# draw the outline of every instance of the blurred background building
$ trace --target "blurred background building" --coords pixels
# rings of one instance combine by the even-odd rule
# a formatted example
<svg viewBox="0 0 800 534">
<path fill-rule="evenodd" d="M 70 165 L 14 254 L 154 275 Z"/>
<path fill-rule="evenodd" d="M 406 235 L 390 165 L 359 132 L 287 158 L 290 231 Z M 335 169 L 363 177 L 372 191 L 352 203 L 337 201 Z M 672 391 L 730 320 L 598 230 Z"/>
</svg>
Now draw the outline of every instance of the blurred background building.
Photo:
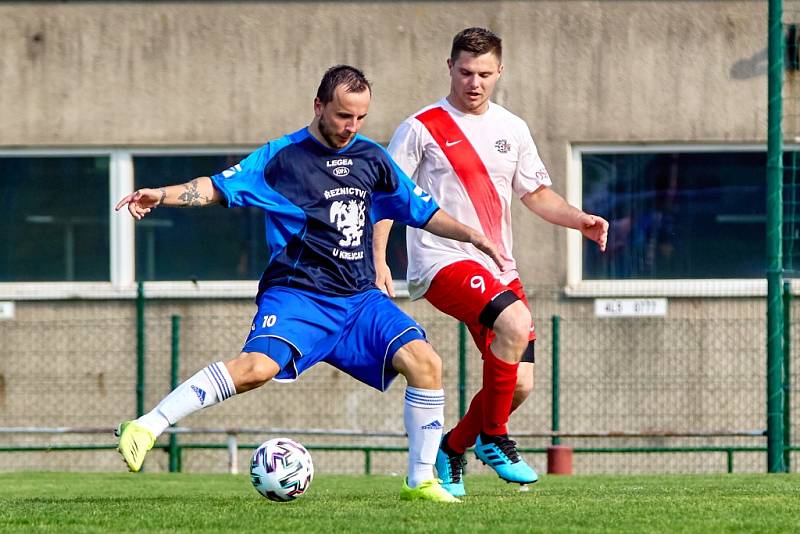
<svg viewBox="0 0 800 534">
<path fill-rule="evenodd" d="M 553 315 L 560 316 L 561 430 L 578 432 L 737 431 L 765 428 L 765 191 L 767 100 L 767 4 L 760 1 L 580 1 L 26 2 L 0 2 L 0 299 L 10 311 L 0 323 L 0 426 L 59 426 L 110 427 L 137 412 L 137 282 L 145 281 L 146 410 L 169 389 L 170 317 L 181 315 L 181 379 L 209 361 L 230 358 L 239 352 L 255 308 L 251 301 L 266 257 L 261 214 L 247 211 L 159 209 L 140 223 L 112 210 L 116 200 L 135 188 L 181 182 L 223 170 L 268 140 L 305 126 L 313 117 L 312 101 L 322 73 L 333 64 L 346 63 L 362 68 L 373 83 L 374 98 L 363 134 L 385 144 L 403 118 L 448 93 L 447 59 L 453 34 L 468 26 L 486 26 L 504 38 L 504 71 L 494 99 L 527 121 L 559 194 L 611 222 L 609 251 L 602 255 L 576 233 L 544 223 L 515 202 L 515 253 L 538 327 L 536 392 L 512 420 L 512 433 L 543 433 L 551 430 Z M 328 367 L 318 367 L 293 386 L 273 385 L 187 420 L 186 426 L 257 426 L 401 430 L 400 387 L 382 397 Z M 724 471 L 724 453 L 613 455 L 577 455 L 576 471 Z M 458 326 L 425 302 L 397 301 L 423 324 L 445 361 L 450 423 L 459 415 Z M 80 451 L 53 456 L 18 452 L 0 455 L 0 469 L 42 467 L 107 469 L 118 465 L 112 453 Z M 677 438 L 645 436 L 624 441 L 631 446 L 761 446 L 764 439 L 735 437 Z M 624 297 L 659 309 L 658 316 L 608 317 Z M 405 266 L 404 233 L 397 228 L 391 242 L 393 271 L 401 289 Z M 480 386 L 479 357 L 467 343 L 467 398 Z M 736 469 L 763 471 L 763 452 L 737 453 Z M 209 458 L 220 451 L 192 451 L 187 455 L 187 468 L 216 469 Z M 385 454 L 375 471 L 401 470 L 402 455 Z M 573 445 L 620 445 L 615 439 L 574 438 Z M 12 446 L 42 442 L 33 436 L 10 436 Z M 77 436 L 75 443 L 110 442 L 108 436 Z M 540 447 L 550 439 L 530 437 L 522 445 Z M 329 470 L 343 464 L 331 456 Z"/>
</svg>

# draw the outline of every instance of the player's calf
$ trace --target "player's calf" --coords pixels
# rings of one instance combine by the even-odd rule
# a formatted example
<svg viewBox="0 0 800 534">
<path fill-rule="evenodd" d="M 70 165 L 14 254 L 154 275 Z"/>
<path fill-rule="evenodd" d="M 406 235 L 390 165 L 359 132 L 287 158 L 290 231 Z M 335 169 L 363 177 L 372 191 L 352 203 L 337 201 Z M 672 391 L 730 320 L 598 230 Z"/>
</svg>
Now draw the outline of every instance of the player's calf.
<svg viewBox="0 0 800 534">
<path fill-rule="evenodd" d="M 523 404 L 533 391 L 534 387 L 534 363 L 527 361 L 524 354 L 523 359 L 520 363 L 518 368 L 517 381 L 515 385 L 512 401 L 511 408 L 512 413 Z"/>
</svg>

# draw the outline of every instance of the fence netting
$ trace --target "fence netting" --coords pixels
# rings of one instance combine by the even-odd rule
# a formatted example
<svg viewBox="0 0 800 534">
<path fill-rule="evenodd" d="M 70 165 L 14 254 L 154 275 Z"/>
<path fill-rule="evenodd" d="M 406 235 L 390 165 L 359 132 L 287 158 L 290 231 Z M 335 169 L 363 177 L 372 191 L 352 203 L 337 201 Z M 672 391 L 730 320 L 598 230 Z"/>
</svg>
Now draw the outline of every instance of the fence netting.
<svg viewBox="0 0 800 534">
<path fill-rule="evenodd" d="M 551 444 L 553 374 L 553 315 L 559 315 L 559 403 L 561 443 L 573 447 L 575 473 L 679 473 L 764 472 L 766 463 L 765 442 L 765 373 L 766 310 L 763 298 L 720 299 L 716 304 L 689 298 L 670 299 L 667 317 L 629 318 L 595 318 L 591 299 L 570 298 L 552 288 L 527 287 L 537 330 L 535 389 L 528 401 L 511 416 L 510 432 L 540 473 L 546 470 L 545 448 Z M 15 319 L 0 321 L 0 427 L 99 429 L 103 433 L 0 433 L 0 470 L 125 470 L 114 448 L 113 427 L 137 414 L 137 317 L 135 300 L 83 300 L 17 302 Z M 318 473 L 404 474 L 406 463 L 402 410 L 405 384 L 401 376 L 383 395 L 325 364 L 318 365 L 290 384 L 272 383 L 185 418 L 179 426 L 196 429 L 275 429 L 271 432 L 237 434 L 239 471 L 246 471 L 252 447 L 280 432 L 311 447 Z M 179 378 L 181 382 L 212 361 L 227 360 L 239 353 L 256 309 L 250 298 L 227 298 L 222 293 L 214 298 L 147 298 L 145 305 L 144 407 L 149 411 L 170 389 L 173 316 L 179 316 Z M 444 361 L 447 429 L 457 422 L 459 407 L 459 330 L 457 322 L 424 303 L 401 300 L 397 302 L 424 326 L 431 342 Z M 181 434 L 183 472 L 225 472 L 230 467 L 225 434 Z M 466 346 L 466 403 L 481 386 L 481 359 L 468 336 Z M 168 470 L 168 454 L 157 449 L 147 458 L 147 471 Z M 488 473 L 478 460 L 470 458 L 468 473 Z M 793 369 L 797 369 L 798 333 L 792 330 Z M 798 413 L 797 379 L 793 379 L 791 413 Z M 326 431 L 378 434 L 382 435 L 324 435 Z M 792 316 L 800 317 L 800 304 L 792 303 Z M 792 428 L 792 444 L 799 439 L 796 423 Z M 157 444 L 166 445 L 169 436 L 163 435 Z M 51 447 L 47 450 L 27 451 L 29 447 Z M 301 434 L 298 430 L 317 430 L 316 434 Z"/>
</svg>

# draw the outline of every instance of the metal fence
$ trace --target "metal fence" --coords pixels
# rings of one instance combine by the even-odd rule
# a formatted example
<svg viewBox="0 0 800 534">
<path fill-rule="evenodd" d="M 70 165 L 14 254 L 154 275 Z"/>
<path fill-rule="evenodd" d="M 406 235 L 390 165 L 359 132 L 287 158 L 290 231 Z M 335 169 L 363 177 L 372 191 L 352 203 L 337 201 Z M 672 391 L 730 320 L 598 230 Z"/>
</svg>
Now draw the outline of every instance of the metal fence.
<svg viewBox="0 0 800 534">
<path fill-rule="evenodd" d="M 592 312 L 592 300 L 565 298 L 557 289 L 533 287 L 528 289 L 538 333 L 536 387 L 528 401 L 512 416 L 510 430 L 537 468 L 545 470 L 546 448 L 555 441 L 573 447 L 575 473 L 692 473 L 765 471 L 765 359 L 766 313 L 763 299 L 672 299 L 666 318 L 597 318 Z M 211 361 L 227 360 L 239 352 L 255 308 L 249 299 L 147 299 L 139 314 L 144 320 L 143 372 L 137 372 L 137 308 L 135 300 L 34 301 L 19 303 L 15 320 L 0 321 L 0 427 L 106 429 L 106 433 L 0 433 L 0 470 L 123 470 L 111 431 L 119 421 L 136 416 L 138 396 L 147 411 L 171 389 L 171 355 L 179 350 L 178 380 L 183 380 Z M 235 463 L 246 465 L 253 446 L 279 432 L 299 439 L 313 451 L 318 470 L 329 473 L 403 473 L 405 465 L 402 413 L 403 379 L 382 395 L 326 365 L 317 365 L 293 384 L 273 383 L 186 418 L 179 426 L 190 429 L 237 430 L 241 432 L 180 433 L 170 456 L 169 435 L 163 436 L 146 464 L 150 472 L 175 468 L 175 453 L 180 452 L 180 468 L 185 471 L 224 472 L 231 468 L 229 435 L 236 436 Z M 463 357 L 459 353 L 459 324 L 424 303 L 400 302 L 427 329 L 431 342 L 444 360 L 447 428 L 456 422 L 460 408 L 480 386 L 480 357 L 468 339 Z M 173 340 L 174 316 L 180 316 L 180 334 Z M 789 426 L 791 443 L 797 443 L 797 425 Z M 485 472 L 474 459 L 469 472 Z"/>
</svg>

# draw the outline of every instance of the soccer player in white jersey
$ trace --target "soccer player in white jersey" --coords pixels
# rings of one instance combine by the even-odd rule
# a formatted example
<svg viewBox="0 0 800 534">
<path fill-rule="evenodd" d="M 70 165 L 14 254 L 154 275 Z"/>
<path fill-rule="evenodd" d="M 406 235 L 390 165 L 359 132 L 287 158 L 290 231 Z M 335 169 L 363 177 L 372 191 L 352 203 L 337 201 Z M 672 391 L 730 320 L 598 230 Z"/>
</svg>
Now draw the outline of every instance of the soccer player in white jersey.
<svg viewBox="0 0 800 534">
<path fill-rule="evenodd" d="M 524 120 L 489 100 L 503 69 L 501 39 L 489 30 L 471 27 L 455 35 L 448 64 L 451 81 L 450 95 L 412 115 L 398 127 L 390 143 L 389 152 L 403 170 L 457 220 L 482 230 L 498 247 L 506 262 L 501 268 L 486 260 L 474 247 L 408 228 L 408 281 L 411 298 L 425 297 L 438 309 L 466 323 L 483 357 L 483 387 L 474 397 L 464 418 L 443 438 L 435 465 L 444 487 L 454 496 L 464 495 L 463 472 L 465 450 L 474 444 L 476 456 L 505 480 L 522 484 L 535 482 L 539 475 L 518 455 L 515 442 L 508 438 L 507 423 L 510 413 L 526 399 L 533 387 L 534 325 L 512 253 L 510 202 L 515 193 L 529 210 L 551 223 L 578 230 L 605 250 L 608 222 L 572 206 L 551 189 L 552 183 Z M 376 228 L 378 286 L 393 294 L 391 275 L 385 263 L 385 246 L 392 221 L 381 221 Z"/>
</svg>

